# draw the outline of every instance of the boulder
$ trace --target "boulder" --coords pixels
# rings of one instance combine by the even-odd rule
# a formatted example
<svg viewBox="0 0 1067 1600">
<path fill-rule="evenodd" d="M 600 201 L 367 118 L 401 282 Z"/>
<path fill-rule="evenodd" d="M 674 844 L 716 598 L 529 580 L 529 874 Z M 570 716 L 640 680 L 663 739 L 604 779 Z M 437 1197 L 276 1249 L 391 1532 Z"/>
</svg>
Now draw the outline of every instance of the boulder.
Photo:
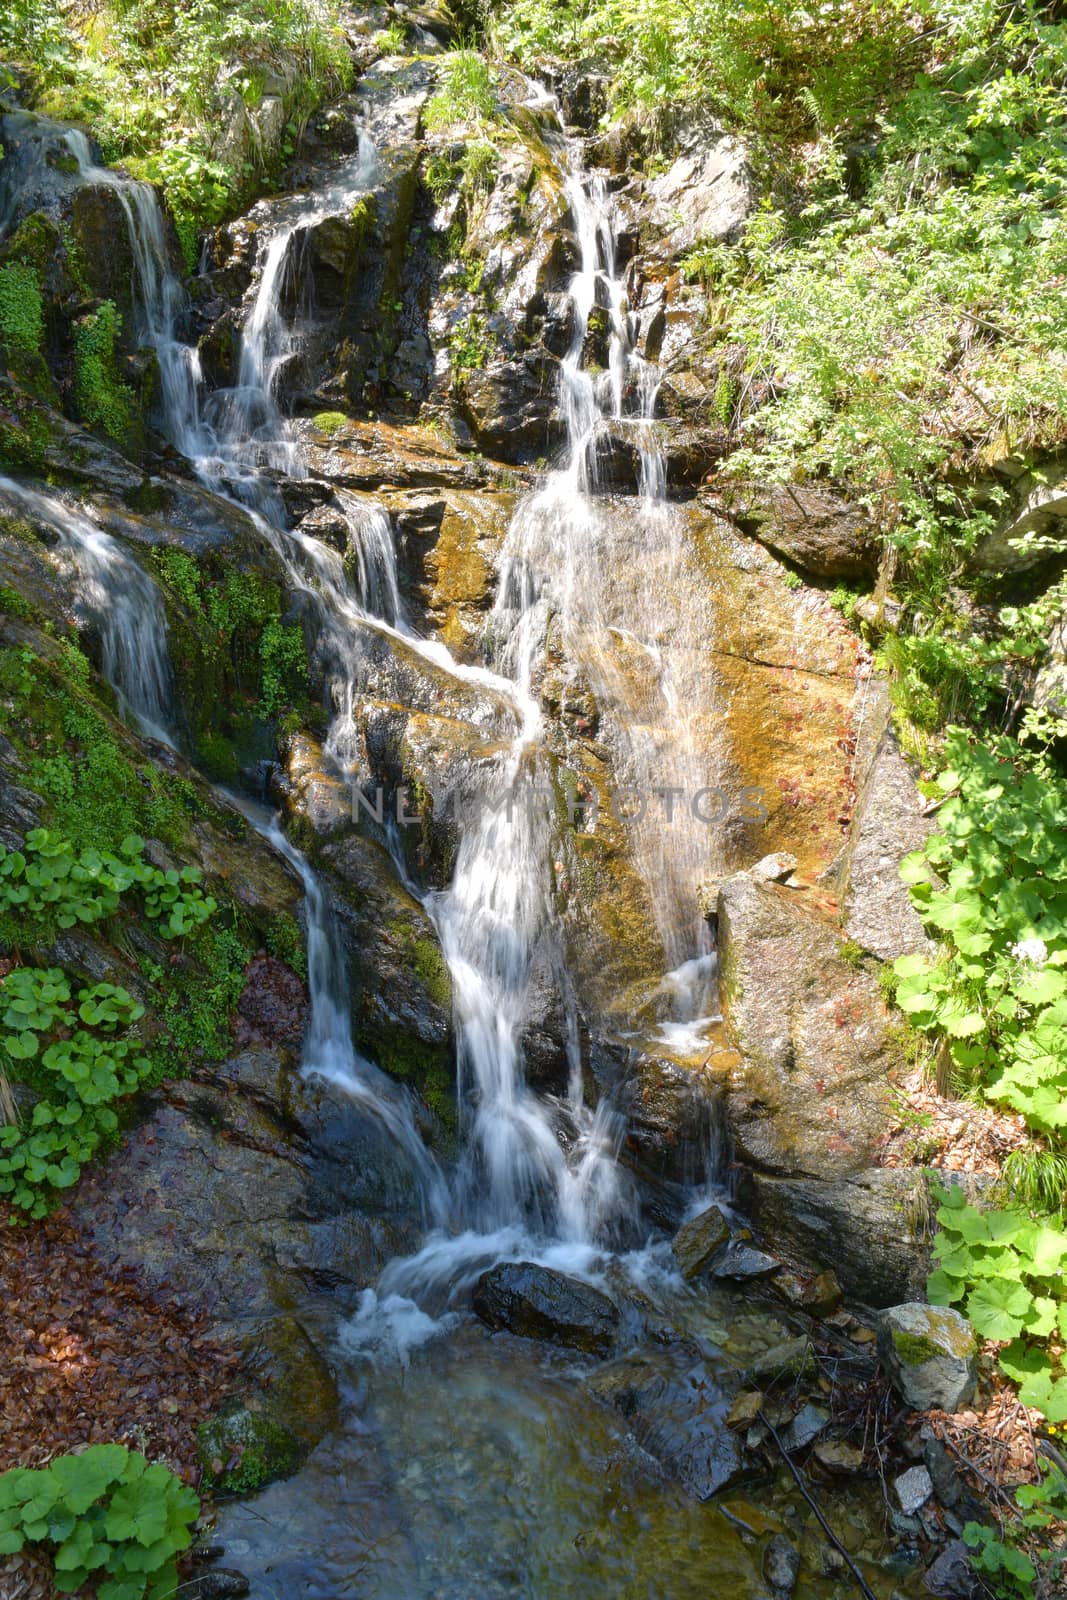
<svg viewBox="0 0 1067 1600">
<path fill-rule="evenodd" d="M 927 1569 L 923 1581 L 924 1590 L 942 1600 L 969 1600 L 984 1590 L 971 1562 L 969 1549 L 962 1539 L 956 1539 L 945 1547 Z"/>
<path fill-rule="evenodd" d="M 667 171 L 644 186 L 647 215 L 642 231 L 643 254 L 651 260 L 672 260 L 711 240 L 725 240 L 735 235 L 754 207 L 756 196 L 747 151 L 743 143 L 706 116 L 694 115 L 675 130 L 674 144 L 679 153 Z"/>
<path fill-rule="evenodd" d="M 931 944 L 899 873 L 902 857 L 922 847 L 935 825 L 935 819 L 924 814 L 924 801 L 892 730 L 886 726 L 855 808 L 848 844 L 838 874 L 844 926 L 847 937 L 881 960 L 888 961 L 905 954 L 930 951 Z"/>
<path fill-rule="evenodd" d="M 953 1413 L 969 1402 L 975 1392 L 977 1346 L 973 1330 L 959 1311 L 915 1301 L 888 1308 L 881 1316 L 878 1335 L 878 1354 L 892 1383 L 906 1403 L 916 1410 L 939 1409 Z"/>
<path fill-rule="evenodd" d="M 840 934 L 825 919 L 801 906 L 791 892 L 739 875 L 723 884 L 717 901 L 720 971 L 720 999 L 729 1041 L 742 1058 L 727 1080 L 724 1112 L 739 1157 L 765 1172 L 840 1178 L 871 1165 L 880 1134 L 889 1124 L 888 1072 L 892 1062 L 888 1013 L 873 975 L 850 966 L 840 955 Z"/>
<path fill-rule="evenodd" d="M 720 1206 L 712 1205 L 684 1223 L 672 1241 L 672 1250 L 684 1278 L 691 1281 L 704 1273 L 730 1237 L 730 1226 Z"/>
<path fill-rule="evenodd" d="M 792 1543 L 782 1534 L 774 1534 L 763 1551 L 762 1571 L 765 1579 L 779 1595 L 789 1596 L 793 1594 L 799 1577 L 801 1562 L 800 1554 Z"/>
<path fill-rule="evenodd" d="M 969 566 L 975 571 L 989 573 L 1017 573 L 1025 571 L 1048 559 L 1049 551 L 1041 545 L 1041 538 L 1061 539 L 1067 526 L 1067 471 L 1062 461 L 1053 461 L 1042 471 L 1023 474 L 1013 486 L 1012 503 L 995 528 L 979 541 L 969 560 Z M 1024 541 L 1029 535 L 1031 541 L 1016 548 L 1015 541 Z"/>
<path fill-rule="evenodd" d="M 613 1301 L 598 1289 L 556 1270 L 528 1262 L 504 1262 L 486 1271 L 478 1280 L 473 1293 L 473 1308 L 482 1321 L 495 1330 L 507 1330 L 523 1337 L 541 1339 L 597 1355 L 607 1355 L 613 1347 L 619 1322 L 619 1312 Z"/>
<path fill-rule="evenodd" d="M 878 566 L 879 552 L 877 540 L 866 514 L 829 490 L 800 485 L 779 484 L 747 485 L 715 486 L 702 497 L 705 503 L 729 516 L 742 532 L 753 537 L 816 577 L 856 582 L 872 577 Z"/>
<path fill-rule="evenodd" d="M 925 1466 L 917 1465 L 900 1474 L 893 1482 L 893 1487 L 899 1506 L 904 1515 L 914 1515 L 926 1504 L 933 1492 L 933 1484 L 930 1474 Z"/>
<path fill-rule="evenodd" d="M 740 1201 L 771 1248 L 802 1262 L 807 1268 L 832 1268 L 846 1295 L 874 1307 L 885 1307 L 923 1292 L 931 1257 L 925 1233 L 930 1206 L 923 1172 L 874 1168 L 836 1181 L 805 1179 L 779 1179 L 752 1172 L 745 1181 Z"/>
<path fill-rule="evenodd" d="M 764 1252 L 741 1243 L 728 1246 L 717 1255 L 709 1269 L 710 1275 L 716 1279 L 740 1282 L 746 1282 L 769 1277 L 781 1269 L 780 1261 Z"/>
<path fill-rule="evenodd" d="M 638 1444 L 677 1477 L 688 1494 L 701 1502 L 742 1480 L 752 1470 L 746 1462 L 740 1437 L 728 1423 L 731 1403 L 710 1366 L 682 1348 L 652 1356 L 634 1355 L 603 1369 L 588 1381 L 592 1390 L 624 1412 Z"/>
</svg>

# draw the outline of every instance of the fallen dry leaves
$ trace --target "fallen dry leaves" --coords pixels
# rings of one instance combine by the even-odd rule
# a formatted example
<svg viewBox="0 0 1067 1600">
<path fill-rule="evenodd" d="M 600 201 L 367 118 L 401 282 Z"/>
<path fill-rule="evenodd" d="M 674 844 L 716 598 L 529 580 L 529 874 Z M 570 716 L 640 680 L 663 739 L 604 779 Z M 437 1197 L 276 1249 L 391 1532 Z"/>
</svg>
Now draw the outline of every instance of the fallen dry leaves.
<svg viewBox="0 0 1067 1600">
<path fill-rule="evenodd" d="M 189 1482 L 197 1483 L 196 1427 L 215 1412 L 233 1387 L 238 1355 L 209 1336 L 204 1318 L 146 1287 L 128 1268 L 101 1260 L 73 1209 L 25 1226 L 12 1225 L 0 1211 L 0 1469 L 44 1465 L 54 1456 L 97 1442 L 117 1441 L 164 1462 Z M 32 1551 L 17 1558 L 0 1558 L 0 1592 L 6 1600 L 47 1600 L 52 1593 L 49 1564 Z"/>
<path fill-rule="evenodd" d="M 986 1104 L 939 1095 L 922 1066 L 894 1079 L 899 1096 L 896 1123 L 881 1137 L 879 1164 L 885 1167 L 903 1167 L 928 1164 L 949 1171 L 1000 1177 L 1005 1155 L 1030 1143 L 1023 1116 L 1006 1113 Z"/>
</svg>

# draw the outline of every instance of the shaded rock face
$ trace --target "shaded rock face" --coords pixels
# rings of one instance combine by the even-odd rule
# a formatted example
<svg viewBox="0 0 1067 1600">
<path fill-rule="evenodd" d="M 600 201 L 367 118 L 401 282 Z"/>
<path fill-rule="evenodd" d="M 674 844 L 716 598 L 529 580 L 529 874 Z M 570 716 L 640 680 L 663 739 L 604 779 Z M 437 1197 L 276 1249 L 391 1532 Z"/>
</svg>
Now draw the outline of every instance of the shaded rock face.
<svg viewBox="0 0 1067 1600">
<path fill-rule="evenodd" d="M 887 1074 L 892 1060 L 888 1015 L 874 976 L 849 966 L 839 955 L 840 934 L 817 914 L 801 908 L 793 891 L 755 882 L 743 875 L 728 881 L 719 893 L 720 997 L 728 1034 L 741 1059 L 726 1086 L 725 1112 L 737 1153 L 763 1171 L 783 1175 L 847 1176 L 871 1164 L 878 1140 L 889 1119 Z"/>
<path fill-rule="evenodd" d="M 831 492 L 802 485 L 766 485 L 738 484 L 706 491 L 705 501 L 730 516 L 737 526 L 798 566 L 820 578 L 859 581 L 872 577 L 878 563 L 878 546 L 872 530 L 861 511 Z"/>
<path fill-rule="evenodd" d="M 755 1173 L 746 1174 L 739 1199 L 771 1248 L 812 1268 L 832 1268 L 845 1294 L 873 1307 L 884 1307 L 923 1294 L 931 1259 L 926 1231 L 929 1208 L 925 1174 L 905 1170 L 873 1168 L 838 1180 L 804 1178 L 782 1179 Z"/>
<path fill-rule="evenodd" d="M 958 1311 L 914 1301 L 889 1308 L 879 1320 L 878 1351 L 882 1364 L 905 1403 L 920 1412 L 933 1408 L 955 1413 L 974 1397 L 977 1375 L 976 1360 L 977 1346 L 973 1328 Z"/>
<path fill-rule="evenodd" d="M 303 1035 L 309 1013 L 306 987 L 295 973 L 283 963 L 261 953 L 249 965 L 245 974 L 245 986 L 238 1002 L 238 1020 L 234 1035 L 238 1044 L 272 1044 L 298 1048 Z"/>
<path fill-rule="evenodd" d="M 1040 474 L 1024 473 L 1012 487 L 1011 503 L 994 529 L 980 540 L 970 558 L 969 564 L 975 571 L 1013 573 L 1026 571 L 1048 557 L 1038 541 L 1042 537 L 1062 538 L 1067 511 L 1067 466 L 1061 458 L 1047 463 Z"/>
<path fill-rule="evenodd" d="M 146 1119 L 131 1131 L 104 1171 L 84 1179 L 78 1197 L 102 1248 L 140 1270 L 151 1284 L 167 1281 L 176 1292 L 208 1307 L 216 1334 L 233 1339 L 248 1356 L 248 1369 L 278 1418 L 304 1445 L 313 1445 L 336 1420 L 338 1396 L 329 1358 L 336 1309 L 331 1293 L 340 1284 L 360 1288 L 373 1282 L 387 1260 L 413 1242 L 418 1217 L 409 1176 L 382 1128 L 325 1087 L 304 1082 L 274 1051 L 253 1049 L 204 1074 L 199 1081 L 174 1084 L 148 1102 Z"/>
<path fill-rule="evenodd" d="M 524 1337 L 544 1339 L 599 1356 L 611 1352 L 619 1323 L 619 1311 L 610 1298 L 589 1285 L 554 1270 L 529 1263 L 504 1262 L 481 1275 L 475 1287 L 472 1304 L 478 1316 L 491 1328 L 507 1330 Z"/>
</svg>

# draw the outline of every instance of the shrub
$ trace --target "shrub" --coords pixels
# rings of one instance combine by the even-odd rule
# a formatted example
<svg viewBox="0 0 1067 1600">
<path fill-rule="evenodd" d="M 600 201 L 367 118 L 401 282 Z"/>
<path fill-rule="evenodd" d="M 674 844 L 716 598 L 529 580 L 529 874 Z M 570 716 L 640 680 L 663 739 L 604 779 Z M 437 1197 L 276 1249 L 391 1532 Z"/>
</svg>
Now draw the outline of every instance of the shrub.
<svg viewBox="0 0 1067 1600">
<path fill-rule="evenodd" d="M 13 1468 L 0 1476 L 0 1554 L 17 1554 L 27 1542 L 49 1546 L 55 1566 L 54 1585 L 58 1594 L 73 1593 L 92 1581 L 98 1600 L 162 1600 L 178 1591 L 177 1556 L 192 1543 L 191 1527 L 200 1515 L 199 1498 L 162 1463 L 149 1463 L 144 1456 L 117 1444 L 94 1444 L 79 1454 L 58 1456 L 43 1470 Z"/>
</svg>

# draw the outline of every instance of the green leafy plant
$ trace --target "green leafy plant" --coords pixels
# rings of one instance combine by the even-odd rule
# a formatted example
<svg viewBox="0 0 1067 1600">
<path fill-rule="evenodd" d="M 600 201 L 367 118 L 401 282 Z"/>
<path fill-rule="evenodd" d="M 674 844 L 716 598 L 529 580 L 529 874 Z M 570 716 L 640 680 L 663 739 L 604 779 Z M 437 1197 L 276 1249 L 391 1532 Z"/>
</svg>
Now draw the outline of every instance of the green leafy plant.
<svg viewBox="0 0 1067 1600">
<path fill-rule="evenodd" d="M 143 1455 L 117 1444 L 95 1444 L 79 1454 L 58 1456 L 44 1469 L 13 1468 L 0 1476 L 0 1555 L 17 1554 L 27 1543 L 46 1545 L 53 1555 L 55 1589 L 60 1594 L 75 1593 L 93 1581 L 97 1600 L 168 1600 L 178 1589 L 177 1556 L 189 1547 L 200 1508 L 198 1496 L 162 1463 L 149 1463 Z"/>
<path fill-rule="evenodd" d="M 80 414 L 86 423 L 120 442 L 126 442 L 130 431 L 133 402 L 132 390 L 119 376 L 116 364 L 116 341 L 121 329 L 121 319 L 114 302 L 107 300 L 94 312 L 82 318 L 76 328 L 74 348 L 74 392 Z"/>
<path fill-rule="evenodd" d="M 44 336 L 43 306 L 37 272 L 30 266 L 16 261 L 0 266 L 0 342 L 7 342 L 23 349 L 36 352 L 42 348 Z"/>
<path fill-rule="evenodd" d="M 1067 1546 L 1053 1547 L 1039 1536 L 1067 1522 L 1067 1479 L 1056 1464 L 1046 1466 L 1039 1483 L 1021 1485 L 1016 1492 L 1017 1520 L 999 1537 L 990 1527 L 972 1522 L 964 1526 L 963 1537 L 971 1551 L 971 1563 L 1003 1600 L 1028 1600 L 1037 1593 L 1052 1595 L 1057 1592 L 1067 1558 Z"/>
<path fill-rule="evenodd" d="M 145 842 L 138 834 L 125 837 L 118 855 L 89 848 L 76 853 L 67 839 L 57 838 L 44 829 L 34 829 L 27 835 L 24 850 L 9 850 L 0 844 L 0 912 L 13 908 L 26 915 L 48 918 L 64 930 L 79 923 L 92 924 L 116 913 L 123 895 L 136 886 L 142 891 L 145 913 L 158 922 L 158 930 L 164 938 L 179 938 L 207 920 L 216 909 L 216 902 L 199 888 L 201 874 L 197 868 L 158 870 L 143 859 Z"/>
<path fill-rule="evenodd" d="M 44 1215 L 62 1192 L 76 1184 L 82 1168 L 118 1129 L 118 1118 L 111 1104 L 135 1092 L 149 1072 L 149 1063 L 126 1033 L 144 1014 L 144 1008 L 122 988 L 105 983 L 80 988 L 72 1004 L 71 984 L 60 969 L 15 968 L 0 984 L 3 1028 L 11 1031 L 0 1033 L 0 1068 L 8 1076 L 29 1081 L 40 1091 L 27 1127 L 10 1123 L 0 1129 L 0 1192 L 13 1206 L 35 1218 Z"/>
<path fill-rule="evenodd" d="M 901 870 L 921 917 L 946 943 L 938 958 L 909 955 L 896 961 L 897 1003 L 919 1030 L 945 1036 L 956 1071 L 967 1081 L 982 1083 L 990 1097 L 1023 1113 L 1032 1128 L 1057 1140 L 1067 1122 L 1067 795 L 1065 786 L 1033 773 L 1027 753 L 1004 737 L 992 748 L 972 743 L 962 730 L 952 730 L 945 746 L 950 765 L 936 780 L 946 799 L 938 814 L 939 831 L 931 835 L 923 851 L 906 858 Z"/>
<path fill-rule="evenodd" d="M 1019 1384 L 1022 1403 L 1036 1407 L 1055 1424 L 1067 1420 L 1067 1380 L 1049 1346 L 1049 1338 L 1067 1339 L 1067 1298 L 1064 1294 L 1062 1268 L 1067 1256 L 1067 1233 L 1016 1209 L 981 1211 L 967 1204 L 961 1188 L 935 1189 L 940 1227 L 933 1246 L 938 1265 L 927 1284 L 931 1304 L 959 1304 L 981 1337 L 1005 1344 L 999 1358 L 1003 1372 Z"/>
</svg>

